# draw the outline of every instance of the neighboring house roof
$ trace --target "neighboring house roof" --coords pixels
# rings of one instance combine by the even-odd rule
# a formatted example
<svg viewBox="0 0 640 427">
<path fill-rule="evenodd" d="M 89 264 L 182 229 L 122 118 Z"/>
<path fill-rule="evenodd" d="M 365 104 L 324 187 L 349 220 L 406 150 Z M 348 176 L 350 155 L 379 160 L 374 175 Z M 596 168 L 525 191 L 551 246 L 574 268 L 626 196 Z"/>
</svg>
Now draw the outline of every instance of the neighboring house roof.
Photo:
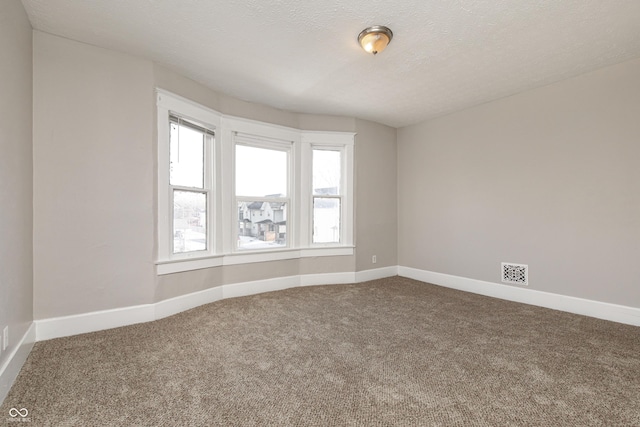
<svg viewBox="0 0 640 427">
<path fill-rule="evenodd" d="M 262 208 L 263 202 L 253 202 L 247 205 L 247 207 L 248 209 L 253 210 L 259 210 Z"/>
<path fill-rule="evenodd" d="M 257 201 L 259 202 L 254 202 L 247 204 L 247 208 L 250 210 L 260 210 L 262 209 L 264 204 L 266 203 L 270 205 L 270 207 L 274 210 L 281 210 L 285 204 L 284 202 L 261 202 Z"/>
</svg>

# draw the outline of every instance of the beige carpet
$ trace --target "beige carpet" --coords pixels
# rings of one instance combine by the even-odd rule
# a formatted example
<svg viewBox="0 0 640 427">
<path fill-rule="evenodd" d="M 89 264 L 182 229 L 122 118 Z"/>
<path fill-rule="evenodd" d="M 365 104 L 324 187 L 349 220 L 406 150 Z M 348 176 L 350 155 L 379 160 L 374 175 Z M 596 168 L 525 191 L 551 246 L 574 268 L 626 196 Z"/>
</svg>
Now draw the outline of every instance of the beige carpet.
<svg viewBox="0 0 640 427">
<path fill-rule="evenodd" d="M 0 423 L 10 420 L 10 408 L 28 408 L 30 425 L 69 426 L 215 426 L 556 426 L 640 426 L 640 328 L 484 297 L 396 277 L 359 284 L 300 288 L 220 301 L 155 322 L 37 343 L 0 410 Z"/>
</svg>

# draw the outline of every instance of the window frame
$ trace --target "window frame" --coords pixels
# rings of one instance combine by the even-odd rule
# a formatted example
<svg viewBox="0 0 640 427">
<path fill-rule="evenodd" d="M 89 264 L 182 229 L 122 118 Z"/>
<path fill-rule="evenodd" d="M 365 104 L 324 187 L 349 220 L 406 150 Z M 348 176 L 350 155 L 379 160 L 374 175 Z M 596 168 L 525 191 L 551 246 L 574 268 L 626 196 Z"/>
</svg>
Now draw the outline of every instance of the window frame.
<svg viewBox="0 0 640 427">
<path fill-rule="evenodd" d="M 344 203 L 343 173 L 344 165 L 342 161 L 345 155 L 344 151 L 344 147 L 338 147 L 315 144 L 311 144 L 311 152 L 312 160 L 311 165 L 312 181 L 312 185 L 310 189 L 311 193 L 311 220 L 310 243 L 314 246 L 332 246 L 341 245 L 344 237 L 342 232 L 343 226 L 343 218 L 345 214 Z M 313 158 L 315 151 L 330 151 L 340 153 L 340 169 L 339 192 L 334 195 L 318 195 L 314 194 L 313 181 L 313 176 L 314 172 L 313 165 L 314 165 Z M 315 228 L 315 199 L 335 199 L 339 200 L 340 206 L 340 218 L 339 216 L 340 231 L 338 239 L 338 242 L 314 242 Z"/>
<path fill-rule="evenodd" d="M 157 88 L 157 217 L 156 237 L 158 242 L 156 264 L 156 274 L 161 275 L 218 266 L 322 256 L 348 256 L 354 254 L 354 156 L 355 132 L 306 131 L 273 124 L 225 115 L 167 91 Z M 289 150 L 288 167 L 287 246 L 255 250 L 237 249 L 238 227 L 238 212 L 235 185 L 235 135 L 252 136 L 260 148 L 285 147 Z M 209 151 L 206 155 L 208 160 L 208 180 L 212 196 L 207 198 L 208 208 L 207 229 L 208 243 L 207 250 L 173 254 L 172 206 L 170 197 L 169 172 L 169 115 L 178 116 L 214 132 L 214 137 Z M 312 151 L 316 148 L 341 151 L 341 186 L 342 190 L 340 243 L 312 243 L 313 212 L 312 175 Z"/>
<path fill-rule="evenodd" d="M 305 214 L 309 217 L 308 237 L 309 247 L 316 248 L 347 247 L 353 247 L 354 213 L 354 135 L 341 132 L 325 132 L 303 131 L 302 136 L 303 148 L 308 158 L 309 167 L 308 186 L 306 205 L 308 210 Z M 312 170 L 312 157 L 315 149 L 320 150 L 337 151 L 341 152 L 340 195 L 324 197 L 341 198 L 341 229 L 339 243 L 313 243 L 313 202 L 315 197 L 313 193 Z"/>
<path fill-rule="evenodd" d="M 294 186 L 292 177 L 293 165 L 293 141 L 279 140 L 272 138 L 267 138 L 263 136 L 251 135 L 233 131 L 233 190 L 235 202 L 231 208 L 233 208 L 237 218 L 238 205 L 240 201 L 246 202 L 255 201 L 266 203 L 273 202 L 285 203 L 287 207 L 287 230 L 286 245 L 280 247 L 257 249 L 252 250 L 239 248 L 237 243 L 239 239 L 237 221 L 233 228 L 235 244 L 232 249 L 232 253 L 244 253 L 274 251 L 292 248 L 291 240 L 292 236 L 290 222 L 292 218 L 292 194 L 294 190 Z M 286 174 L 286 190 L 287 194 L 283 197 L 271 197 L 253 195 L 249 196 L 238 196 L 236 189 L 236 155 L 238 146 L 250 147 L 278 151 L 286 153 L 286 165 L 287 169 Z"/>
<path fill-rule="evenodd" d="M 219 116 L 214 112 L 175 95 L 158 90 L 157 95 L 158 166 L 158 214 L 157 219 L 158 261 L 169 260 L 175 261 L 216 255 L 216 228 L 214 224 L 216 217 L 215 210 L 218 204 L 216 197 L 216 159 L 217 137 L 220 127 Z M 170 181 L 170 124 L 173 116 L 192 123 L 197 126 L 212 132 L 208 142 L 204 140 L 203 188 L 172 185 Z M 173 194 L 175 190 L 205 193 L 207 201 L 207 246 L 206 250 L 174 253 L 173 249 Z"/>
<path fill-rule="evenodd" d="M 214 165 L 210 164 L 213 160 L 212 152 L 214 148 L 215 140 L 215 131 L 199 124 L 193 123 L 189 119 L 169 113 L 169 128 L 173 122 L 180 127 L 185 122 L 185 126 L 203 134 L 203 166 L 202 187 L 195 187 L 172 184 L 169 176 L 169 207 L 171 211 L 169 218 L 171 233 L 173 237 L 170 241 L 171 246 L 170 250 L 172 258 L 179 258 L 183 257 L 187 258 L 205 255 L 213 252 L 214 242 L 215 239 L 214 230 L 208 223 L 212 216 L 210 213 L 214 206 L 214 194 L 212 174 Z M 205 220 L 206 228 L 206 245 L 204 250 L 177 252 L 175 250 L 175 191 L 204 194 L 206 202 L 205 206 L 206 210 L 206 216 Z M 171 156 L 171 148 L 169 153 Z"/>
</svg>

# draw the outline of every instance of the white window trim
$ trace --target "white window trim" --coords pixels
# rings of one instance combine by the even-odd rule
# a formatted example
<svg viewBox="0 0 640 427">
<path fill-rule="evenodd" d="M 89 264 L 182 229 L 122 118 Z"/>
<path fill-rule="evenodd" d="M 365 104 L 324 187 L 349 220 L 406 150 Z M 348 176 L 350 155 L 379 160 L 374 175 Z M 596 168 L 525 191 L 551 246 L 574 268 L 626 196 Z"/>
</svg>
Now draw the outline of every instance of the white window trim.
<svg viewBox="0 0 640 427">
<path fill-rule="evenodd" d="M 158 275 L 229 265 L 323 256 L 342 256 L 353 255 L 354 209 L 353 181 L 354 177 L 354 132 L 343 132 L 305 131 L 232 116 L 228 116 L 162 89 L 157 89 L 158 171 L 157 237 L 158 245 L 156 268 Z M 284 140 L 290 145 L 289 164 L 290 187 L 287 217 L 287 247 L 252 251 L 236 249 L 238 215 L 235 190 L 235 146 L 234 137 L 235 133 L 256 136 L 257 146 Z M 209 244 L 207 250 L 176 254 L 172 254 L 172 236 L 169 200 L 169 168 L 160 166 L 169 164 L 169 113 L 192 120 L 216 132 L 213 147 L 208 156 L 213 172 L 210 178 L 212 196 L 208 206 L 210 214 L 207 219 Z M 314 147 L 341 150 L 343 166 L 342 175 L 343 194 L 341 243 L 312 244 L 312 201 L 311 156 Z"/>
<path fill-rule="evenodd" d="M 232 184 L 232 190 L 234 197 L 231 207 L 235 219 L 232 225 L 233 235 L 233 244 L 229 252 L 233 253 L 244 254 L 255 252 L 264 253 L 297 247 L 293 242 L 295 241 L 296 227 L 292 225 L 299 214 L 297 199 L 295 195 L 298 191 L 299 181 L 297 175 L 296 160 L 296 154 L 299 143 L 299 132 L 291 132 L 287 129 L 267 126 L 258 127 L 254 126 L 247 127 L 247 120 L 238 120 L 234 118 L 227 118 L 222 122 L 232 128 L 233 144 L 232 150 L 234 157 L 231 162 Z M 287 153 L 287 196 L 281 199 L 287 203 L 287 242 L 286 247 L 251 251 L 237 248 L 238 233 L 237 216 L 237 202 L 242 199 L 249 199 L 259 201 L 270 201 L 263 197 L 237 196 L 235 188 L 235 154 L 237 145 L 241 145 L 283 151 Z M 241 129 L 247 129 L 261 133 L 247 133 Z"/>
<path fill-rule="evenodd" d="M 168 165 L 170 157 L 169 145 L 169 116 L 172 114 L 176 116 L 192 120 L 215 132 L 213 144 L 205 147 L 205 187 L 213 197 L 208 197 L 207 204 L 208 213 L 212 211 L 219 203 L 216 196 L 217 179 L 209 173 L 218 169 L 216 163 L 219 157 L 215 155 L 220 124 L 220 117 L 218 113 L 165 91 L 157 90 L 157 123 L 158 141 L 164 141 L 158 144 L 158 165 Z M 204 256 L 212 256 L 217 252 L 216 241 L 216 226 L 210 223 L 211 214 L 207 220 L 207 234 L 208 244 L 207 250 L 173 254 L 173 234 L 171 217 L 172 209 L 170 191 L 172 191 L 169 178 L 169 168 L 158 166 L 158 225 L 157 229 L 158 239 L 158 260 L 165 261 L 177 261 L 181 259 L 200 258 Z M 209 164 L 212 168 L 206 168 Z M 161 230 L 165 230 L 164 234 Z"/>
<path fill-rule="evenodd" d="M 307 183 L 308 191 L 304 192 L 305 199 L 301 202 L 306 209 L 303 215 L 310 219 L 305 236 L 309 246 L 317 248 L 324 247 L 347 246 L 353 246 L 354 194 L 353 190 L 354 170 L 354 134 L 347 134 L 340 132 L 330 132 L 302 131 L 302 147 L 307 164 L 311 165 L 312 151 L 316 148 L 340 151 L 342 164 L 341 173 L 341 194 L 342 198 L 341 209 L 341 230 L 340 243 L 312 243 L 313 211 L 312 176 L 312 167 L 307 168 L 307 176 L 303 177 Z"/>
</svg>

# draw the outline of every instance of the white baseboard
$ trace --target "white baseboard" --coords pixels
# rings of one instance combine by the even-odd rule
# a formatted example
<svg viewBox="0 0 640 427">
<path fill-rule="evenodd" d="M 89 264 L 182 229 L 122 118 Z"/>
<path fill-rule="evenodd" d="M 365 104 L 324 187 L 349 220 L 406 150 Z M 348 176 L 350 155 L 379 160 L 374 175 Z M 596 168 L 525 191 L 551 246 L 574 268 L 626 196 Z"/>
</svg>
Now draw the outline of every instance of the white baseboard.
<svg viewBox="0 0 640 427">
<path fill-rule="evenodd" d="M 636 326 L 640 326 L 640 308 L 636 308 L 557 294 L 472 279 L 401 266 L 398 266 L 398 275 L 445 287 L 502 299 L 522 303 L 593 317 Z"/>
<path fill-rule="evenodd" d="M 172 298 L 155 303 L 80 314 L 39 320 L 35 320 L 36 340 L 40 341 L 119 327 L 161 319 L 205 304 L 228 298 L 238 297 L 302 286 L 324 285 L 329 284 L 352 283 L 397 275 L 397 269 L 395 266 L 361 272 L 346 272 L 299 275 L 224 285 Z"/>
<path fill-rule="evenodd" d="M 36 328 L 36 340 L 40 341 L 108 329 L 140 323 L 147 322 L 155 319 L 155 304 L 140 305 L 79 314 L 40 320 L 35 320 Z"/>
<path fill-rule="evenodd" d="M 36 340 L 36 328 L 34 323 L 31 323 L 26 332 L 5 361 L 0 368 L 0 405 L 2 404 L 25 362 Z"/>
<path fill-rule="evenodd" d="M 252 295 L 265 292 L 270 292 L 300 286 L 300 276 L 289 276 L 287 277 L 276 278 L 247 282 L 225 285 L 221 286 L 223 299 L 230 298 Z"/>
<path fill-rule="evenodd" d="M 196 307 L 218 301 L 224 298 L 223 293 L 223 287 L 216 287 L 160 301 L 157 303 L 151 305 L 155 307 L 155 317 L 149 320 L 156 320 L 171 316 Z"/>
<path fill-rule="evenodd" d="M 309 274 L 300 276 L 300 281 L 299 286 L 333 285 L 338 284 L 355 283 L 355 272 L 340 272 L 338 273 L 316 274 Z"/>
<path fill-rule="evenodd" d="M 347 283 L 358 283 L 398 275 L 446 287 L 512 301 L 534 305 L 633 325 L 640 326 L 640 309 L 533 290 L 400 266 L 393 266 L 355 272 L 345 272 L 291 276 L 225 285 L 149 304 L 81 314 L 35 321 L 35 341 L 39 341 L 97 331 L 160 319 L 206 304 L 224 299 L 280 290 L 300 286 L 308 286 Z"/>
<path fill-rule="evenodd" d="M 395 276 L 398 275 L 398 266 L 388 266 L 390 267 L 385 267 L 374 269 L 359 271 L 355 273 L 355 282 L 358 283 Z"/>
</svg>

